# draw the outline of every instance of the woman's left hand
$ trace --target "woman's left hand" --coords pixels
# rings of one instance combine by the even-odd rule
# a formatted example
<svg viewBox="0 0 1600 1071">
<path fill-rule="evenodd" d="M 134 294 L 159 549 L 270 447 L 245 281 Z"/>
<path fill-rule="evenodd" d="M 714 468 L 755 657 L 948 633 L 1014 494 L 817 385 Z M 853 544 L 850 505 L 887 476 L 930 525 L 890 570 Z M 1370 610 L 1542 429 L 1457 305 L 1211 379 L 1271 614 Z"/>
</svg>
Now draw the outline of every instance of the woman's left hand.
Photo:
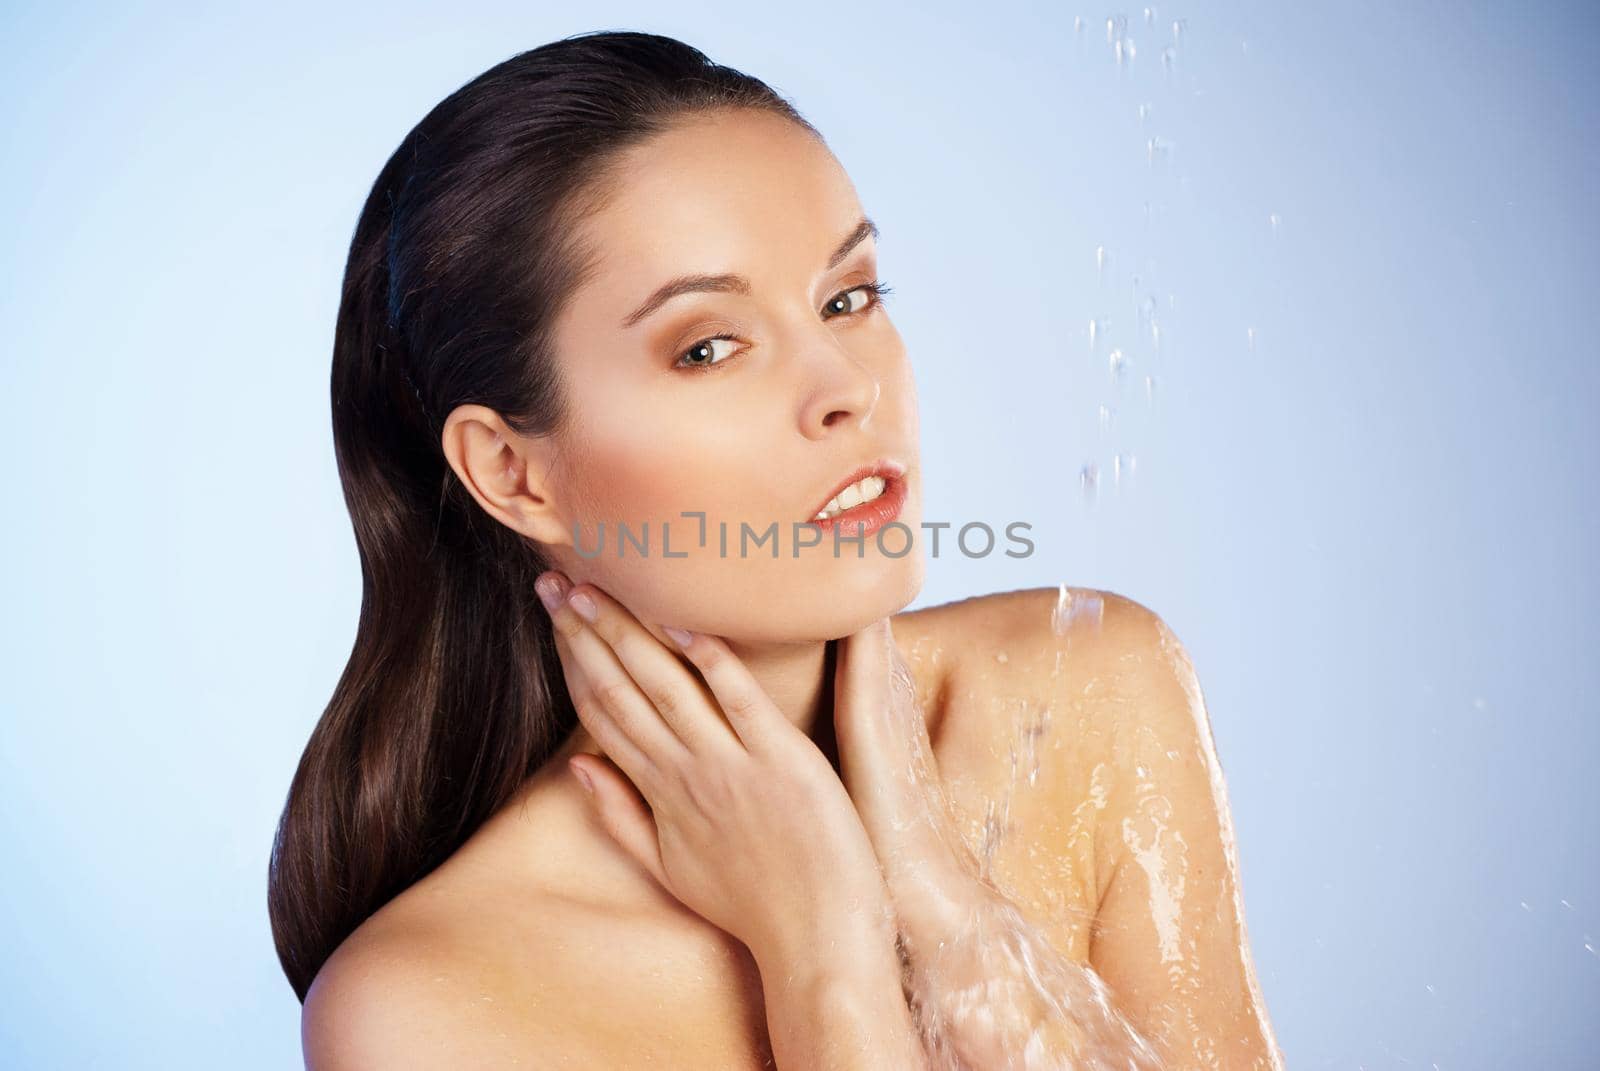
<svg viewBox="0 0 1600 1071">
<path fill-rule="evenodd" d="M 881 866 L 906 937 L 915 945 L 934 947 L 954 930 L 966 924 L 970 911 L 991 892 L 979 877 L 975 857 L 961 835 L 939 779 L 924 714 L 917 703 L 914 680 L 894 641 L 887 617 L 839 641 L 835 676 L 834 719 L 842 780 L 861 817 Z"/>
</svg>

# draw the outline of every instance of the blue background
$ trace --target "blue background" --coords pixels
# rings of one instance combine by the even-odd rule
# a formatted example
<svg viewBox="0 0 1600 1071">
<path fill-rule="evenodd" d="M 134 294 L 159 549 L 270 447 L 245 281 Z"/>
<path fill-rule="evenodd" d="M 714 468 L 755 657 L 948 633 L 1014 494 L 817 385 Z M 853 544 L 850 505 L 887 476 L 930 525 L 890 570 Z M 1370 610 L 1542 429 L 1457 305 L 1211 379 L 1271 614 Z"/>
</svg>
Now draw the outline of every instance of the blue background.
<svg viewBox="0 0 1600 1071">
<path fill-rule="evenodd" d="M 940 556 L 916 605 L 1059 582 L 1118 590 L 1161 613 L 1196 661 L 1232 797 L 1250 936 L 1269 1010 L 1292 1068 L 1579 1068 L 1600 1060 L 1596 503 L 1596 10 L 1592 5 L 1243 4 L 1125 9 L 1132 52 L 1118 65 L 1102 9 L 1042 4 L 788 5 L 780 12 L 740 3 L 548 4 L 291 4 L 232 14 L 201 6 L 8 5 L 1 108 L 0 395 L 5 403 L 0 774 L 0 1049 L 11 1067 L 296 1067 L 299 1007 L 275 962 L 265 912 L 266 855 L 293 768 L 350 649 L 360 594 L 357 559 L 334 468 L 326 393 L 332 329 L 347 239 L 375 172 L 408 129 L 449 91 L 514 52 L 581 30 L 628 27 L 672 34 L 772 83 L 823 130 L 881 228 L 881 267 L 922 395 L 927 518 L 1033 523 L 1033 558 Z M 1128 360 L 1120 384 L 1108 372 L 1112 348 Z"/>
</svg>

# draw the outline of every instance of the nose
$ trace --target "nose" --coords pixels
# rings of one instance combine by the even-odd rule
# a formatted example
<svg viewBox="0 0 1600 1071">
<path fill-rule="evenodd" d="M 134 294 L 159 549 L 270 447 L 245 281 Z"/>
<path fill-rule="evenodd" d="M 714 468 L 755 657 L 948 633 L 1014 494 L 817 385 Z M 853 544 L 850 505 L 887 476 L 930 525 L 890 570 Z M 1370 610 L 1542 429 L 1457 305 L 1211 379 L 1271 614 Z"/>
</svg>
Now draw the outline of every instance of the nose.
<svg viewBox="0 0 1600 1071">
<path fill-rule="evenodd" d="M 835 339 L 830 338 L 820 343 L 807 386 L 807 393 L 800 414 L 802 432 L 812 439 L 820 438 L 836 430 L 837 426 L 854 420 L 861 427 L 867 427 L 879 400 L 882 384 L 877 374 L 854 356 Z"/>
</svg>

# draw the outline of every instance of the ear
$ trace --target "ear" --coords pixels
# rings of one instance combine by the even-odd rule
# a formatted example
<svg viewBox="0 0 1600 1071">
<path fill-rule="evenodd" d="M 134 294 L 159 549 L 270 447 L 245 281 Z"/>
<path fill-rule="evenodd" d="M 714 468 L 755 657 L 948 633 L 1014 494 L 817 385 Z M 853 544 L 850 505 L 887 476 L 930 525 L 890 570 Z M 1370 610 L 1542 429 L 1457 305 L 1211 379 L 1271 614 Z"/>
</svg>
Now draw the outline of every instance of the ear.
<svg viewBox="0 0 1600 1071">
<path fill-rule="evenodd" d="M 497 411 L 481 405 L 461 405 L 451 412 L 440 436 L 444 456 L 463 485 L 489 514 L 514 530 L 542 544 L 557 545 L 573 543 L 570 522 L 554 494 L 549 476 L 557 447 L 552 436 L 526 437 L 509 427 Z"/>
</svg>

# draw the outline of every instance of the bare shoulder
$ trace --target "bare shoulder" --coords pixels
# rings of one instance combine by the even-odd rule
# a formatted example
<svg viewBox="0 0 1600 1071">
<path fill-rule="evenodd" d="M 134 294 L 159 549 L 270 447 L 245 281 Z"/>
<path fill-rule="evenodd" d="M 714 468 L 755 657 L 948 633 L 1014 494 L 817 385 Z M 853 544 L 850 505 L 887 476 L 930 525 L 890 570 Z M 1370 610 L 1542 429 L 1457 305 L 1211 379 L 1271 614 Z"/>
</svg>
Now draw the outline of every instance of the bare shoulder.
<svg viewBox="0 0 1600 1071">
<path fill-rule="evenodd" d="M 1133 599 L 1107 590 L 1063 585 L 1058 587 L 1034 587 L 977 595 L 895 615 L 892 624 L 898 638 L 905 631 L 919 639 L 936 637 L 943 642 L 982 646 L 1003 652 L 1007 644 L 1031 648 L 1044 644 L 1053 652 L 1071 632 L 1074 640 L 1096 634 L 1124 641 L 1159 641 L 1159 630 L 1164 627 L 1156 613 Z"/>
<path fill-rule="evenodd" d="M 712 928 L 673 925 L 604 900 L 570 896 L 522 879 L 495 882 L 465 868 L 452 874 L 433 873 L 383 907 L 345 940 L 320 970 L 304 1001 L 301 1041 L 308 1071 L 360 1071 L 502 1066 L 643 1068 L 668 1058 L 685 1066 L 758 1067 L 764 1051 L 759 984 L 737 944 Z M 477 867 L 512 874 L 517 864 L 481 847 Z"/>
<path fill-rule="evenodd" d="M 939 668 L 928 676 L 952 707 L 973 716 L 996 712 L 1030 699 L 1055 709 L 1065 703 L 1082 715 L 1106 709 L 1100 699 L 1137 686 L 1136 675 L 1163 660 L 1188 660 L 1162 618 L 1141 603 L 1108 590 L 1063 586 L 1030 588 L 979 595 L 898 615 L 891 626 L 907 658 Z"/>
<path fill-rule="evenodd" d="M 582 1031 L 573 1029 L 559 988 L 547 994 L 548 1000 L 516 999 L 512 994 L 523 985 L 499 976 L 494 959 L 477 956 L 464 946 L 458 929 L 413 909 L 387 914 L 380 912 L 347 938 L 323 966 L 307 994 L 302 1011 L 302 1046 L 308 1071 L 366 1071 L 373 1068 L 424 1069 L 511 1064 L 536 1068 L 559 1065 L 564 1060 L 592 1057 Z M 529 976 L 539 975 L 538 965 L 529 963 Z"/>
<path fill-rule="evenodd" d="M 451 980 L 460 970 L 449 955 L 430 949 L 426 940 L 406 941 L 396 932 L 381 940 L 359 931 L 344 942 L 319 971 L 306 996 L 302 1009 L 301 1034 L 305 1065 L 311 1071 L 350 1071 L 378 1067 L 419 1068 L 447 1066 L 452 1058 L 484 1063 L 492 1054 L 483 1050 L 485 1034 L 470 1035 L 452 1022 L 457 1006 L 467 1002 Z"/>
<path fill-rule="evenodd" d="M 976 731 L 992 737 L 1017 718 L 1005 714 L 1029 710 L 1063 731 L 1056 739 L 1073 754 L 1072 775 L 1057 782 L 1076 797 L 1085 787 L 1102 798 L 1156 755 L 1176 750 L 1210 752 L 1210 732 L 1193 663 L 1179 639 L 1159 614 L 1136 600 L 1108 590 L 1065 586 L 1031 588 L 979 596 L 931 609 L 927 631 L 939 637 L 934 644 L 956 653 L 945 686 Z"/>
</svg>

